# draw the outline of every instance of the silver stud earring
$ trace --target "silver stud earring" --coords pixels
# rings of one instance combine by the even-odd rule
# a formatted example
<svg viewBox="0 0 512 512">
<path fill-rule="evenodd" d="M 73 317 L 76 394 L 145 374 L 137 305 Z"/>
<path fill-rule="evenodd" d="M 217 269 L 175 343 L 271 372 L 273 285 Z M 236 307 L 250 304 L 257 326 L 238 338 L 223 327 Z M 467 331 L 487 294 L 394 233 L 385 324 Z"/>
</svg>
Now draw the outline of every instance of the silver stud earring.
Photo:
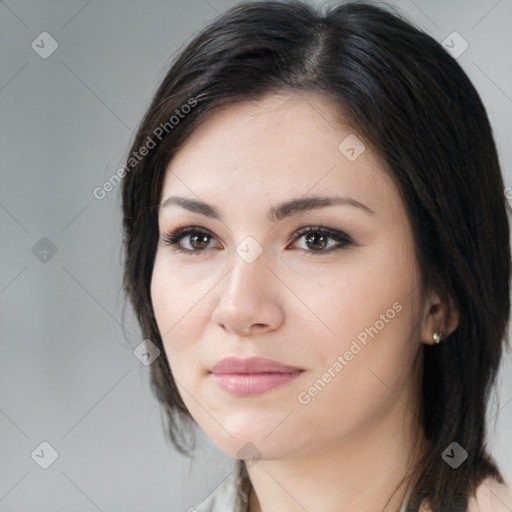
<svg viewBox="0 0 512 512">
<path fill-rule="evenodd" d="M 437 344 L 439 344 L 444 338 L 444 336 L 442 332 L 435 332 L 433 335 L 433 341 Z"/>
</svg>

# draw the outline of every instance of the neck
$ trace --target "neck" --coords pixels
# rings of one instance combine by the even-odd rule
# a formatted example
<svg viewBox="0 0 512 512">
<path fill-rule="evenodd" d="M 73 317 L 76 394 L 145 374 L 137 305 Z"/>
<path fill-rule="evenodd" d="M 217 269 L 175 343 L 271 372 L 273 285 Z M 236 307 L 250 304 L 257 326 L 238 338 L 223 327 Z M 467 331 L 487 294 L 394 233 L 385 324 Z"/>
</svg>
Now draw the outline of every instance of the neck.
<svg viewBox="0 0 512 512">
<path fill-rule="evenodd" d="M 249 512 L 299 512 L 319 510 L 323 512 L 338 512 L 342 510 L 356 510 L 362 512 L 396 512 L 400 509 L 413 468 L 426 448 L 426 441 L 422 433 L 417 415 L 397 399 L 393 409 L 377 424 L 373 424 L 340 441 L 337 445 L 329 444 L 325 451 L 305 454 L 284 460 L 260 460 L 248 470 L 252 486 L 249 507 Z"/>
</svg>

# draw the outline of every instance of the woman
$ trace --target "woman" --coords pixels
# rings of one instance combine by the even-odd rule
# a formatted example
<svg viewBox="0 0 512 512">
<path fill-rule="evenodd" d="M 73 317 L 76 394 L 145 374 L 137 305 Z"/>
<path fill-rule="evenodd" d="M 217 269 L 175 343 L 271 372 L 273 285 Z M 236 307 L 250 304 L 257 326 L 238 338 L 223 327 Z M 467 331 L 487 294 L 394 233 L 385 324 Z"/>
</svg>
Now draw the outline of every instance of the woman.
<svg viewBox="0 0 512 512">
<path fill-rule="evenodd" d="M 501 473 L 485 449 L 485 413 L 506 338 L 509 309 L 510 248 L 504 188 L 489 121 L 478 94 L 459 65 L 435 40 L 390 11 L 364 3 L 342 4 L 323 13 L 299 2 L 254 2 L 236 6 L 205 29 L 182 51 L 160 86 L 140 126 L 129 155 L 122 190 L 125 239 L 125 287 L 144 333 L 163 353 L 151 366 L 153 390 L 167 412 L 170 436 L 179 451 L 187 453 L 187 435 L 197 423 L 218 447 L 237 461 L 231 475 L 196 509 L 212 511 L 461 511 L 512 510 L 512 500 Z"/>
</svg>

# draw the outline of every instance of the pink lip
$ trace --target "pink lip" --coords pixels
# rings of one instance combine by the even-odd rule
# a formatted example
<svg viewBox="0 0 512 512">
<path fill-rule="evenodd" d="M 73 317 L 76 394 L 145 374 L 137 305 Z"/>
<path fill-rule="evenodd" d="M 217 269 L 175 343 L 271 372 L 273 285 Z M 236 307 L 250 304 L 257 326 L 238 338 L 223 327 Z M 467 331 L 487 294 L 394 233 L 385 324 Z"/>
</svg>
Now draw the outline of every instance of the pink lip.
<svg viewBox="0 0 512 512">
<path fill-rule="evenodd" d="M 214 365 L 211 372 L 220 388 L 228 392 L 239 395 L 254 395 L 263 393 L 286 383 L 298 376 L 304 370 L 268 359 L 255 357 L 246 359 L 242 359 L 231 357 L 223 359 Z"/>
<path fill-rule="evenodd" d="M 216 374 L 237 373 L 251 374 L 254 373 L 288 373 L 301 371 L 300 368 L 294 367 L 269 359 L 257 357 L 253 357 L 244 359 L 235 357 L 229 357 L 219 361 L 212 367 L 211 372 Z"/>
</svg>

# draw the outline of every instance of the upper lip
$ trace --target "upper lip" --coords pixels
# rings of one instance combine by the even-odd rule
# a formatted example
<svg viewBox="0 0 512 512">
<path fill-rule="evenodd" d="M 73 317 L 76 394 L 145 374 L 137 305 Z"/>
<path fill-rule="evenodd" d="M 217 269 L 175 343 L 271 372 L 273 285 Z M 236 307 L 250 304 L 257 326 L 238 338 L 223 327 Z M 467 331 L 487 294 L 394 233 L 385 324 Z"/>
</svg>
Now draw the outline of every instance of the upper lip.
<svg viewBox="0 0 512 512">
<path fill-rule="evenodd" d="M 211 373 L 220 374 L 230 374 L 237 373 L 241 374 L 266 373 L 290 373 L 302 371 L 300 368 L 290 366 L 280 362 L 265 358 L 256 357 L 246 358 L 228 357 L 217 362 L 211 369 Z"/>
</svg>

